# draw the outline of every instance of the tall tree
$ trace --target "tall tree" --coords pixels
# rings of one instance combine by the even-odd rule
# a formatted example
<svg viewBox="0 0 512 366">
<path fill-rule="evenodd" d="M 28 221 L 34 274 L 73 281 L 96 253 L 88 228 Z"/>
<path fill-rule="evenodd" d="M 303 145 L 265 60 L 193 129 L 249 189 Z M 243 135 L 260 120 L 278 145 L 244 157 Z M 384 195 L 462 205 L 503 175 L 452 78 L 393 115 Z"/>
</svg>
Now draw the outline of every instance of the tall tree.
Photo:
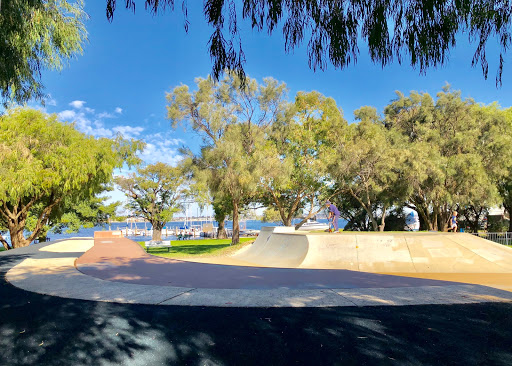
<svg viewBox="0 0 512 366">
<path fill-rule="evenodd" d="M 429 230 L 446 230 L 451 212 L 465 206 L 481 207 L 496 204 L 498 197 L 496 179 L 502 168 L 494 160 L 505 162 L 492 149 L 504 151 L 502 147 L 498 149 L 497 141 L 493 142 L 492 124 L 497 120 L 492 118 L 483 118 L 480 106 L 470 99 L 462 100 L 460 91 L 451 91 L 449 86 L 445 86 L 444 90 L 437 94 L 436 102 L 427 94 L 412 93 L 409 97 L 399 94 L 397 99 L 386 108 L 387 123 L 390 128 L 398 130 L 409 139 L 408 149 L 404 154 L 407 160 L 404 178 L 411 188 L 409 200 L 427 225 Z"/>
<path fill-rule="evenodd" d="M 335 153 L 331 159 L 330 170 L 340 189 L 354 198 L 365 211 L 372 225 L 374 231 L 383 231 L 385 226 L 385 218 L 386 212 L 400 197 L 400 187 L 402 172 L 402 158 L 401 149 L 395 145 L 391 134 L 383 125 L 374 108 L 364 107 L 354 112 L 356 117 L 360 122 L 349 126 L 347 138 L 343 139 L 335 138 Z M 379 206 L 380 215 L 375 209 L 375 205 Z M 382 222 L 376 221 L 379 215 Z"/>
<path fill-rule="evenodd" d="M 1 2 L 0 19 L 0 87 L 3 103 L 12 102 L 21 104 L 32 99 L 41 99 L 45 97 L 43 85 L 41 79 L 41 71 L 45 69 L 61 70 L 64 64 L 70 59 L 82 53 L 83 44 L 88 39 L 84 23 L 88 16 L 83 9 L 84 5 L 81 0 L 74 2 L 63 0 L 11 0 Z"/>
<path fill-rule="evenodd" d="M 321 200 L 326 197 L 326 188 L 327 166 L 324 155 L 331 153 L 332 146 L 329 137 L 334 131 L 343 131 L 347 125 L 340 110 L 332 98 L 328 98 L 315 91 L 310 93 L 298 92 L 293 105 L 273 123 L 267 137 L 269 142 L 265 148 L 268 155 L 260 183 L 262 190 L 261 201 L 279 213 L 282 223 L 286 226 L 291 226 L 292 219 L 309 204 L 309 211 L 308 218 L 315 214 L 314 208 L 318 206 L 323 207 Z M 297 225 L 298 228 L 305 220 Z"/>
<path fill-rule="evenodd" d="M 106 184 L 112 183 L 112 173 L 115 168 L 120 168 L 125 162 L 134 163 L 136 159 L 135 154 L 142 146 L 141 142 L 118 139 L 95 138 L 84 134 L 76 130 L 73 125 L 59 122 L 56 115 L 49 115 L 37 110 L 26 108 L 10 109 L 0 117 L 0 226 L 9 229 L 12 247 L 15 248 L 29 245 L 31 241 L 38 237 L 49 217 L 67 202 L 87 201 L 103 191 Z M 27 228 L 27 219 L 37 211 L 37 218 L 32 232 L 25 237 L 24 233 Z M 7 241 L 0 236 L 0 242 L 8 249 Z"/>
<path fill-rule="evenodd" d="M 214 28 L 209 41 L 209 52 L 214 64 L 212 73 L 216 80 L 225 68 L 237 71 L 242 77 L 245 57 L 242 45 L 243 27 L 239 24 L 241 19 L 246 19 L 254 31 L 266 31 L 269 35 L 282 25 L 285 52 L 291 52 L 307 40 L 309 67 L 324 70 L 329 62 L 337 68 L 342 68 L 356 62 L 359 52 L 359 41 L 364 41 L 373 62 L 384 66 L 395 60 L 400 63 L 405 59 L 410 60 L 411 65 L 424 72 L 429 68 L 445 64 L 449 58 L 450 50 L 456 46 L 458 34 L 467 34 L 470 42 L 477 45 L 471 62 L 472 66 L 480 64 L 485 78 L 488 74 L 488 64 L 486 56 L 486 45 L 489 39 L 495 39 L 501 47 L 496 82 L 501 83 L 504 55 L 510 44 L 511 36 L 510 32 L 512 9 L 508 1 L 480 0 L 421 0 L 403 1 L 309 0 L 246 0 L 239 2 L 235 0 L 219 1 L 204 1 L 203 10 L 207 23 Z M 175 0 L 145 0 L 145 8 L 155 13 L 167 8 L 174 9 Z M 118 0 L 106 0 L 107 18 L 112 20 Z M 185 30 L 188 30 L 188 1 L 182 0 L 181 5 L 185 18 Z M 135 11 L 135 0 L 126 0 L 126 7 Z"/>
<path fill-rule="evenodd" d="M 137 215 L 143 217 L 152 224 L 153 233 L 152 240 L 159 241 L 162 237 L 162 229 L 168 221 L 171 221 L 174 214 L 182 209 L 182 203 L 187 194 L 186 179 L 182 169 L 179 167 L 174 167 L 161 162 L 143 167 L 139 167 L 136 174 L 134 173 L 127 177 L 121 176 L 116 177 L 115 181 L 120 190 L 125 193 L 128 199 L 128 207 Z"/>
<path fill-rule="evenodd" d="M 195 81 L 199 89 L 192 94 L 186 85 L 179 86 L 167 95 L 168 105 L 168 117 L 175 128 L 179 123 L 190 127 L 202 138 L 203 144 L 200 154 L 195 157 L 197 164 L 208 171 L 208 183 L 212 196 L 222 198 L 226 193 L 231 200 L 233 224 L 233 233 L 232 244 L 238 244 L 240 231 L 238 219 L 241 208 L 252 200 L 261 174 L 261 168 L 264 163 L 264 156 L 259 146 L 263 145 L 264 132 L 276 117 L 282 108 L 286 90 L 285 86 L 270 78 L 265 78 L 261 86 L 253 79 L 247 79 L 245 85 L 235 73 L 228 73 L 222 81 L 216 83 L 212 78 L 204 79 L 199 78 Z"/>
</svg>

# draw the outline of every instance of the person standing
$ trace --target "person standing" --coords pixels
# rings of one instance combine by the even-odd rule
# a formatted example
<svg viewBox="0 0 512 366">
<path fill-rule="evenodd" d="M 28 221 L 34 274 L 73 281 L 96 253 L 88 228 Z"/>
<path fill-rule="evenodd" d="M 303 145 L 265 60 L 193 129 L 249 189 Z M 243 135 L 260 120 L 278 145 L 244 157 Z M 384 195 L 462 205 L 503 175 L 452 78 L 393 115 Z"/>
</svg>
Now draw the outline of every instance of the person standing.
<svg viewBox="0 0 512 366">
<path fill-rule="evenodd" d="M 326 200 L 326 207 L 328 208 L 329 212 L 328 219 L 333 222 L 334 230 L 335 232 L 339 232 L 338 222 L 340 215 L 340 213 L 336 206 L 333 204 L 328 200 L 327 202 Z"/>
<path fill-rule="evenodd" d="M 453 211 L 452 215 L 450 219 L 450 226 L 449 230 L 450 230 L 453 232 L 457 232 L 457 226 L 458 228 L 457 221 L 457 211 Z"/>
</svg>

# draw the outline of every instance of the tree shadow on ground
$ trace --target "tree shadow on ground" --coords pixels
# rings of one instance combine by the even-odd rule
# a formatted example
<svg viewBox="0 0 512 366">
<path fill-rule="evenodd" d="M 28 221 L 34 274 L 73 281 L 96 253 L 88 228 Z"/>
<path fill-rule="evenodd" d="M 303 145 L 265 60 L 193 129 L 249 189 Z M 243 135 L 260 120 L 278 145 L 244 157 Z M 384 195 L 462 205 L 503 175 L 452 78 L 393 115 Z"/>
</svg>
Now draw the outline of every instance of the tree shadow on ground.
<svg viewBox="0 0 512 366">
<path fill-rule="evenodd" d="M 18 289 L 5 281 L 7 268 L 30 256 L 20 253 L 19 255 L 0 255 L 0 365 L 63 365 L 237 365 L 512 365 L 512 303 L 496 303 L 461 305 L 385 306 L 365 307 L 311 308 L 225 308 L 120 304 L 68 299 L 42 295 Z"/>
<path fill-rule="evenodd" d="M 512 364 L 512 305 L 503 303 L 487 304 L 386 307 L 302 308 L 224 308 L 130 305 L 65 299 L 41 295 L 20 290 L 5 283 L 0 292 L 0 365 L 130 365 L 151 364 L 174 365 L 364 365 L 480 365 L 484 364 L 507 365 Z"/>
</svg>

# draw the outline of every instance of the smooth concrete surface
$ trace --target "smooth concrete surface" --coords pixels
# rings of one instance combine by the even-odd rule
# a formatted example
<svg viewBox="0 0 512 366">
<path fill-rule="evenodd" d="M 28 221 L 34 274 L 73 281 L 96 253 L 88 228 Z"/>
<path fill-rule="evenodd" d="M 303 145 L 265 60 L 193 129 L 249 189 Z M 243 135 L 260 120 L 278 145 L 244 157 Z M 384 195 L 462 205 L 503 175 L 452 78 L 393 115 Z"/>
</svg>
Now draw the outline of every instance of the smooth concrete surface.
<svg viewBox="0 0 512 366">
<path fill-rule="evenodd" d="M 234 256 L 237 260 L 264 266 L 291 268 L 338 269 L 377 273 L 512 273 L 512 249 L 472 235 L 463 233 L 371 233 L 353 232 L 324 234 L 320 233 L 275 233 L 271 228 L 261 232 L 262 238 L 258 238 L 249 249 Z"/>
<path fill-rule="evenodd" d="M 40 254 L 26 259 L 8 271 L 6 277 L 9 282 L 18 287 L 29 291 L 61 297 L 110 302 L 145 304 L 230 307 L 310 307 L 402 305 L 437 304 L 462 304 L 484 302 L 512 302 L 512 293 L 485 286 L 443 282 L 415 282 L 419 283 L 438 283 L 439 285 L 406 286 L 381 288 L 377 287 L 359 287 L 352 284 L 345 288 L 322 288 L 308 289 L 286 288 L 254 289 L 239 289 L 184 287 L 152 285 L 143 285 L 126 282 L 134 280 L 120 277 L 109 281 L 87 275 L 77 270 L 75 262 L 87 252 L 90 253 L 95 246 L 115 250 L 115 240 L 128 240 L 124 239 L 103 240 L 97 239 L 95 245 L 92 239 L 86 240 L 69 240 L 46 246 L 40 250 Z M 140 246 L 132 242 L 134 250 L 126 253 L 117 252 L 112 255 L 118 262 L 107 261 L 97 268 L 100 272 L 145 256 L 151 261 L 162 260 L 146 254 Z M 376 280 L 391 281 L 396 278 L 397 283 L 402 283 L 403 279 L 396 276 L 373 275 Z M 367 274 L 360 282 L 368 285 L 371 274 Z M 352 272 L 346 271 L 335 272 L 342 277 Z M 167 265 L 171 268 L 180 261 L 171 261 Z M 200 271 L 202 264 L 196 263 L 196 269 Z M 139 273 L 139 277 L 145 277 L 146 273 Z M 219 271 L 226 266 L 217 266 Z"/>
</svg>

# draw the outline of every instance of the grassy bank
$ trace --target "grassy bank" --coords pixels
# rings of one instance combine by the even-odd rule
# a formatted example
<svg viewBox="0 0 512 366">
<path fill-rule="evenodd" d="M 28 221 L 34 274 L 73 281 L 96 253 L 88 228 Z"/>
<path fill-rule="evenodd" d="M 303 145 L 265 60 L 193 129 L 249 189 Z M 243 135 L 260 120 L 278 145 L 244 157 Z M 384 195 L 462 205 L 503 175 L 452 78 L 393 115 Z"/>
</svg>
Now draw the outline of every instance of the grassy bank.
<svg viewBox="0 0 512 366">
<path fill-rule="evenodd" d="M 181 258 L 202 257 L 221 256 L 228 255 L 236 251 L 255 240 L 255 238 L 240 238 L 240 244 L 233 246 L 230 245 L 232 239 L 210 239 L 188 240 L 173 240 L 171 243 L 172 246 L 168 252 L 168 248 L 150 248 L 150 254 L 164 257 L 175 258 Z M 141 246 L 145 249 L 144 242 L 138 242 Z"/>
</svg>

